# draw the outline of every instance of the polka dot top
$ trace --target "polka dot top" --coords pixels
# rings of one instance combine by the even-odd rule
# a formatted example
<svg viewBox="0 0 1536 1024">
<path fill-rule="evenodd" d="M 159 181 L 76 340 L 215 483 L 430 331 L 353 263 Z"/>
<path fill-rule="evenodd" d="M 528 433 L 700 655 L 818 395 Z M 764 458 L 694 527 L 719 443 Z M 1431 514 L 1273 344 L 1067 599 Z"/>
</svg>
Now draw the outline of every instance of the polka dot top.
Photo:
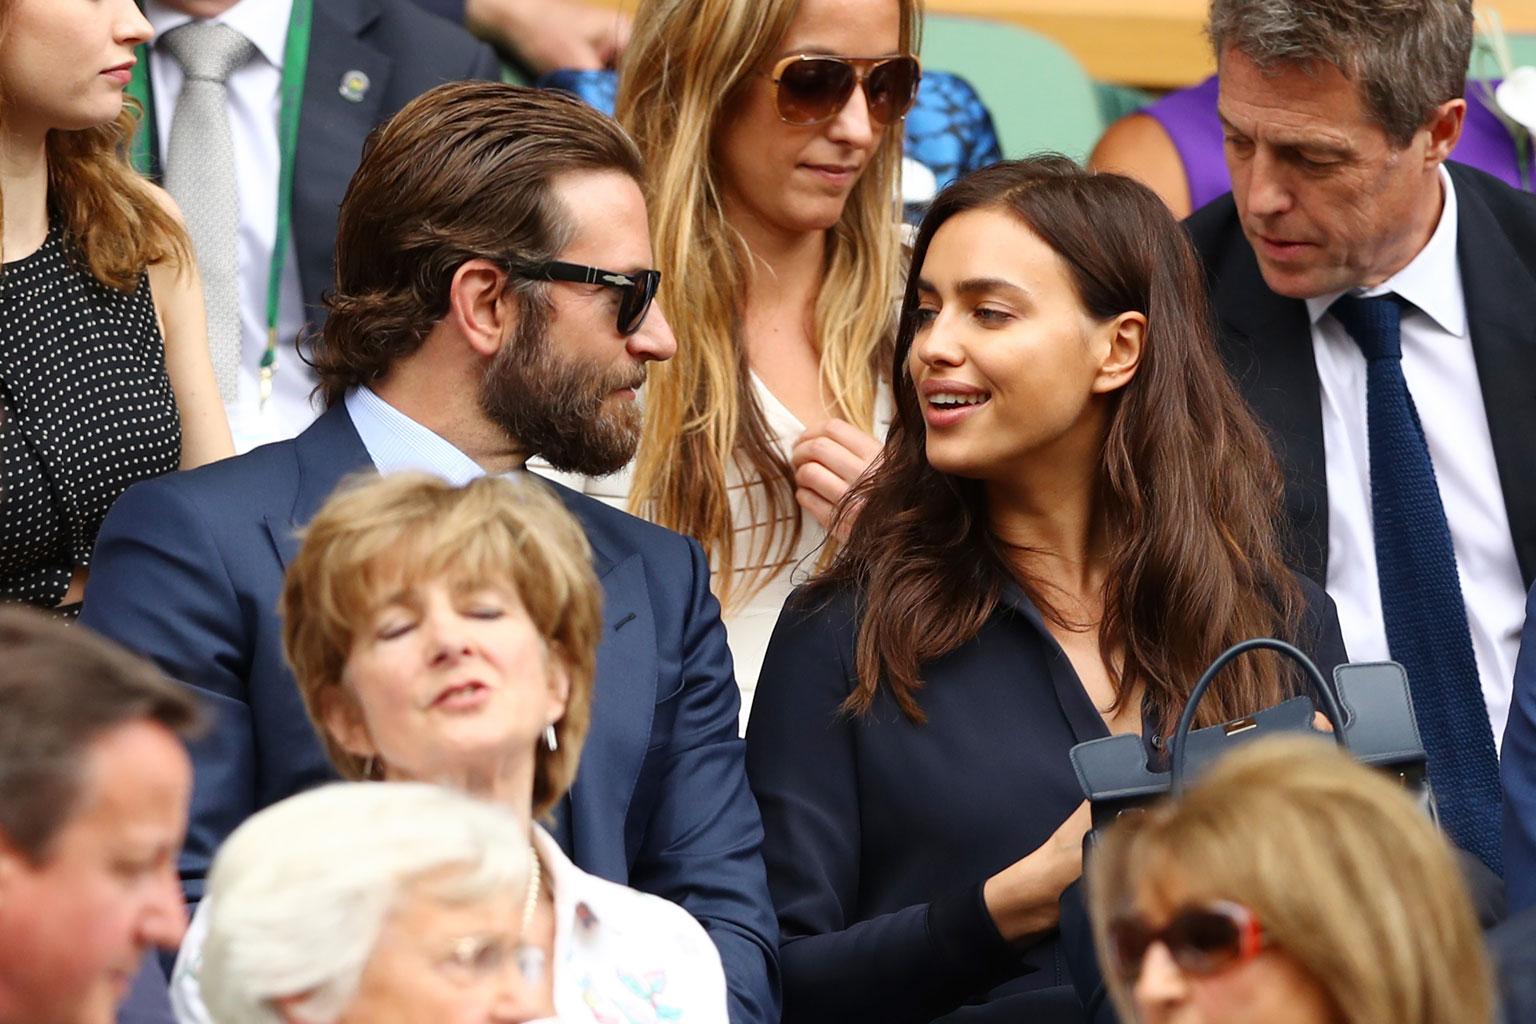
<svg viewBox="0 0 1536 1024">
<path fill-rule="evenodd" d="M 95 538 L 110 506 L 132 482 L 176 470 L 180 455 L 180 426 L 146 273 L 130 295 L 96 281 L 55 223 L 41 249 L 20 260 L 6 263 L 0 277 L 0 510 L 0 599 L 54 608 L 66 594 L 74 567 L 88 565 Z"/>
</svg>

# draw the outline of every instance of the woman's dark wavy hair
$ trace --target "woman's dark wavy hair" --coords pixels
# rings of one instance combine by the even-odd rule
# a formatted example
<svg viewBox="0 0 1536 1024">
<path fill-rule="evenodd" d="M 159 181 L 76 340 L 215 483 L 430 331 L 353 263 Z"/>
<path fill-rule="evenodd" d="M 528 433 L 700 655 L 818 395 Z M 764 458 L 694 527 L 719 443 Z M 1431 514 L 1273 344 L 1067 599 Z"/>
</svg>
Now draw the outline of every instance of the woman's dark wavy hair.
<svg viewBox="0 0 1536 1024">
<path fill-rule="evenodd" d="M 1294 638 L 1300 618 L 1301 592 L 1284 561 L 1279 527 L 1283 482 L 1271 450 L 1219 360 L 1204 275 L 1183 230 L 1151 191 L 1123 176 L 1086 173 L 1065 157 L 1049 156 L 991 166 L 958 180 L 936 198 L 918 232 L 902 308 L 893 372 L 896 414 L 880 458 L 841 506 L 840 516 L 859 510 L 849 541 L 810 593 L 849 589 L 860 595 L 861 616 L 856 653 L 857 685 L 844 706 L 852 714 L 867 714 L 883 684 L 907 718 L 920 723 L 921 666 L 972 640 L 995 610 L 1005 586 L 1016 580 L 1048 617 L 1069 627 L 1034 580 L 1017 577 L 1003 543 L 990 531 L 982 483 L 939 472 L 926 459 L 924 420 L 906 362 L 916 329 L 917 281 L 934 235 L 953 215 L 973 209 L 993 209 L 1015 218 L 1061 256 L 1084 308 L 1099 320 L 1138 310 L 1148 318 L 1142 353 L 1135 377 L 1113 396 L 1098 475 L 1098 503 L 1111 545 L 1100 628 L 1102 647 L 1122 657 L 1115 676 L 1116 708 L 1141 685 L 1151 720 L 1170 729 L 1194 681 L 1215 657 L 1236 641 L 1262 635 Z M 1200 725 L 1232 720 L 1279 701 L 1288 692 L 1277 660 L 1248 658 L 1232 664 L 1201 705 Z"/>
<path fill-rule="evenodd" d="M 573 229 L 568 213 L 552 190 L 553 178 L 572 172 L 613 170 L 643 180 L 639 150 L 619 125 L 574 96 L 560 92 L 478 81 L 443 84 L 416 98 L 370 135 L 339 212 L 335 291 L 324 299 L 329 313 L 310 358 L 327 406 L 336 404 L 350 388 L 371 383 L 420 346 L 434 325 L 446 315 L 453 276 L 462 264 L 478 257 L 506 267 L 552 259 L 568 242 Z M 516 344 L 522 346 L 540 339 L 549 314 L 544 284 L 510 276 L 507 286 L 520 305 Z"/>
</svg>

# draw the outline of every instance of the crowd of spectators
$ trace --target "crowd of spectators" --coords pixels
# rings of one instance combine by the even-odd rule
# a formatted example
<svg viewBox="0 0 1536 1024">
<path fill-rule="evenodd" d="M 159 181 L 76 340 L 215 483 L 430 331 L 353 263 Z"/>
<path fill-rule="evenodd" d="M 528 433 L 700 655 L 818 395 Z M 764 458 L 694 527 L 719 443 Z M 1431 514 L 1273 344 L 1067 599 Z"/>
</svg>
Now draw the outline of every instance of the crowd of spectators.
<svg viewBox="0 0 1536 1024">
<path fill-rule="evenodd" d="M 903 121 L 921 87 L 922 0 L 640 0 L 625 14 L 581 0 L 0 0 L 0 600 L 0 705 L 0 1024 L 386 1024 L 391 1021 L 721 1024 L 1524 1024 L 1536 1018 L 1536 198 L 1527 193 L 1529 132 L 1468 93 L 1472 0 L 1211 0 L 1207 29 L 1218 73 L 1110 126 L 1086 165 L 1045 153 L 965 174 L 903 225 Z M 1169 797 L 1170 747 L 1195 682 L 1226 649 L 1256 636 L 1289 642 L 1320 668 L 1393 660 L 1405 670 L 1430 795 L 1348 756 L 1351 720 L 1277 732 L 1262 711 L 1306 697 L 1308 677 L 1267 654 L 1232 663 L 1193 715 L 1205 743 L 1235 747 Z M 1093 812 L 1073 748 L 1123 735 L 1151 788 L 1115 821 Z M 509 79 L 567 68 L 617 70 L 614 118 L 567 93 Z"/>
</svg>

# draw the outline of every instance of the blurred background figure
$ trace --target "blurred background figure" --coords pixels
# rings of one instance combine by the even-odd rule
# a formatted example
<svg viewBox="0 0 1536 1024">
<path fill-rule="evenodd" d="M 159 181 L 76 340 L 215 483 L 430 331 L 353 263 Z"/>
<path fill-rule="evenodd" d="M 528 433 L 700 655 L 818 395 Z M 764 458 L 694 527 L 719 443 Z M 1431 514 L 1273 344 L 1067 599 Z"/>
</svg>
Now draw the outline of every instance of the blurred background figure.
<svg viewBox="0 0 1536 1024">
<path fill-rule="evenodd" d="M 1225 758 L 1181 800 L 1120 820 L 1090 858 L 1088 882 L 1095 932 L 1111 995 L 1125 1024 L 1489 1024 L 1494 1018 L 1489 968 L 1477 924 L 1449 845 L 1396 783 L 1316 739 L 1286 738 L 1260 741 Z"/>
<path fill-rule="evenodd" d="M 239 451 L 297 435 L 318 415 L 310 397 L 317 381 L 299 354 L 301 333 L 325 318 L 320 296 L 332 288 L 338 208 L 369 132 L 426 89 L 451 79 L 498 79 L 501 66 L 490 48 L 477 42 L 463 27 L 430 15 L 408 0 L 143 0 L 155 40 L 141 50 L 134 88 L 148 114 L 134 149 L 141 169 L 162 182 L 183 208 L 205 284 L 209 343 L 219 387 Z"/>
<path fill-rule="evenodd" d="M 635 1021 L 725 1021 L 727 996 L 719 956 L 700 924 L 678 906 L 589 874 L 574 865 L 536 819 L 570 840 L 573 812 L 567 799 L 588 730 L 602 615 L 588 544 L 577 522 L 540 483 L 483 476 L 460 489 L 432 476 L 399 474 L 363 480 L 332 498 L 313 519 L 287 576 L 283 598 L 284 648 L 313 724 L 340 775 L 348 780 L 433 781 L 506 806 L 523 826 L 518 844 L 533 880 L 512 899 L 521 970 L 509 963 L 494 973 L 511 987 L 497 990 L 522 1020 L 540 1016 L 597 1023 L 618 1012 Z M 345 874 L 355 851 L 404 843 L 431 825 L 405 817 L 391 836 L 314 838 L 308 851 L 289 851 L 262 881 L 249 885 L 233 921 L 261 911 L 264 893 L 304 870 L 306 855 Z M 211 917 L 201 906 L 173 977 L 173 1003 L 183 1024 L 255 1020 L 250 1011 L 226 1019 L 218 1002 L 198 999 L 215 953 L 199 950 L 205 928 L 215 942 L 225 911 L 211 888 Z M 222 985 L 236 988 L 251 970 L 241 944 L 256 940 L 238 926 L 224 937 Z M 287 967 L 240 999 L 261 1002 L 303 991 L 294 973 L 306 958 L 295 948 Z M 241 874 L 262 871 L 254 862 L 273 847 L 238 833 L 226 843 Z M 284 936 L 304 933 L 303 908 L 323 905 L 290 893 Z M 331 827 L 306 812 L 304 820 L 317 828 L 345 830 L 364 818 L 348 814 Z M 333 925 L 343 929 L 350 902 L 341 903 Z M 646 991 L 638 996 L 628 983 L 642 979 Z M 329 1020 L 376 1020 L 363 1013 Z M 275 824 L 256 830 L 270 841 Z M 299 822 L 298 809 L 277 820 Z M 261 942 L 283 947 L 280 934 Z M 404 1019 L 458 1019 L 429 1014 Z M 329 941 L 315 932 L 315 950 Z"/>
<path fill-rule="evenodd" d="M 152 950 L 176 948 L 186 924 L 175 862 L 185 830 L 192 771 L 181 739 L 196 728 L 199 716 L 192 698 L 148 664 L 83 629 L 69 627 L 30 609 L 0 609 L 0 1024 L 109 1024 Z"/>
<path fill-rule="evenodd" d="M 210 875 L 208 937 L 202 951 L 201 975 L 212 1018 L 223 1024 L 376 1024 L 389 1021 L 516 1022 L 548 1015 L 529 1012 L 529 986 L 518 965 L 526 941 L 519 912 L 531 879 L 526 820 L 507 809 L 435 785 L 335 783 L 273 804 L 244 823 L 221 849 Z"/>
<path fill-rule="evenodd" d="M 958 180 L 935 200 L 916 237 L 893 370 L 897 414 L 876 468 L 853 491 L 863 508 L 833 566 L 792 600 L 773 635 L 748 733 L 748 773 L 765 822 L 765 858 L 781 932 L 786 1022 L 1081 1021 L 1084 1015 L 1057 932 L 1059 896 L 1079 876 L 1088 813 L 1067 755 L 1074 744 L 1114 733 L 1140 734 L 1153 765 L 1201 671 L 1231 644 L 1256 635 L 1290 638 L 1327 669 L 1347 659 L 1330 601 L 1287 569 L 1277 524 L 1282 482 L 1272 456 L 1217 357 L 1201 274 L 1186 234 L 1150 190 L 1121 176 L 1090 175 L 1062 157 L 999 164 Z M 1220 678 L 1200 711 L 1203 725 L 1232 720 L 1280 702 L 1302 686 L 1277 660 L 1255 659 Z"/>
<path fill-rule="evenodd" d="M 0 0 L 0 195 L 3 199 L 3 271 L 0 275 L 0 453 L 5 501 L 0 506 L 0 598 L 77 615 L 98 530 L 112 504 L 132 482 L 230 455 L 230 433 L 214 386 L 198 276 L 179 215 L 167 197 L 135 176 L 122 154 L 137 122 L 123 100 L 137 46 L 150 36 L 150 27 L 132 0 Z"/>
<path fill-rule="evenodd" d="M 647 195 L 664 308 L 679 340 L 677 357 L 652 371 L 644 395 L 646 424 L 636 462 L 618 477 L 585 483 L 585 490 L 698 540 L 709 557 L 730 640 L 745 722 L 764 649 L 797 567 L 813 569 L 835 503 L 872 460 L 889 417 L 888 363 L 901 270 L 899 182 L 902 142 L 899 120 L 914 100 L 919 74 L 915 57 L 920 16 L 917 0 L 645 0 L 636 11 L 633 37 L 622 62 L 616 116 L 639 143 L 648 170 Z"/>
</svg>

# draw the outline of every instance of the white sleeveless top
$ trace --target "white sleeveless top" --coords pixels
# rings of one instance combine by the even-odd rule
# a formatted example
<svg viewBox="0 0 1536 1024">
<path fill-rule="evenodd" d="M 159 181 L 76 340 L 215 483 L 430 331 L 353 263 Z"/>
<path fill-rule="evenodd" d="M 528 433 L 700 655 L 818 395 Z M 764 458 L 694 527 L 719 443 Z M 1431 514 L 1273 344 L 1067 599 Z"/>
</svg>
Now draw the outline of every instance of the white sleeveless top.
<svg viewBox="0 0 1536 1024">
<path fill-rule="evenodd" d="M 760 493 L 754 506 L 748 501 L 749 487 L 762 487 L 762 477 L 744 478 L 740 462 L 733 462 L 726 479 L 735 523 L 734 548 L 739 565 L 733 571 L 733 607 L 722 612 L 741 697 L 740 729 L 744 732 L 766 648 L 782 607 L 794 587 L 813 575 L 826 534 L 814 517 L 797 506 L 801 526 L 799 544 L 786 557 L 770 550 L 767 574 L 757 577 L 761 587 L 743 601 L 740 589 L 748 580 L 758 532 L 768 528 L 767 500 Z M 609 477 L 589 478 L 556 472 L 536 459 L 528 465 L 535 472 L 626 511 L 633 478 L 633 463 Z M 786 460 L 806 428 L 754 372 L 750 376 L 772 440 Z M 882 383 L 876 394 L 874 435 L 882 441 L 894 413 L 890 389 Z"/>
</svg>

